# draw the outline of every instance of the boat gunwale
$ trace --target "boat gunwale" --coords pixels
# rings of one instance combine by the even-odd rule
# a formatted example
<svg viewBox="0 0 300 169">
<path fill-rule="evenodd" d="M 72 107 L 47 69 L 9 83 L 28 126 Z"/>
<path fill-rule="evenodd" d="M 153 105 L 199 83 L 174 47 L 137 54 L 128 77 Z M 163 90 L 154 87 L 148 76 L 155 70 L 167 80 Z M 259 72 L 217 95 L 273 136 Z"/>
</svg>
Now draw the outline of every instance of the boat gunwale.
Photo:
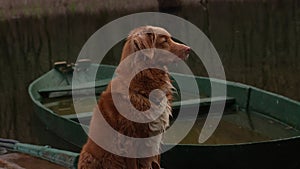
<svg viewBox="0 0 300 169">
<path fill-rule="evenodd" d="M 179 73 L 173 73 L 172 71 L 171 75 L 177 75 L 184 76 L 195 77 L 201 80 L 205 80 L 212 82 L 225 84 L 227 85 L 227 89 L 228 91 L 228 86 L 247 89 L 255 90 L 264 94 L 281 99 L 296 105 L 300 107 L 300 102 L 293 100 L 292 99 L 269 91 L 263 90 L 253 86 L 244 84 L 238 82 L 234 82 L 220 79 L 204 77 L 197 76 L 191 75 L 187 75 Z M 300 140 L 300 135 L 298 136 L 293 136 L 284 138 L 280 138 L 267 140 L 250 142 L 226 144 L 177 144 L 177 146 L 185 146 L 216 147 L 220 147 L 225 146 L 223 147 L 234 146 L 242 146 L 258 144 L 273 143 L 279 143 L 283 141 L 293 140 L 295 139 Z M 38 81 L 42 80 L 50 74 L 55 69 L 51 69 L 51 70 L 36 79 L 29 85 L 28 90 L 30 96 L 35 105 L 42 109 L 43 109 L 49 113 L 56 118 L 62 119 L 67 121 L 74 125 L 84 127 L 82 126 L 87 127 L 87 125 L 83 125 L 74 121 L 70 119 L 65 118 L 57 114 L 50 109 L 44 106 L 43 105 L 40 100 L 37 99 L 33 94 L 33 87 Z M 57 133 L 56 131 L 51 131 L 54 133 L 65 140 L 77 146 L 80 146 L 75 143 L 73 143 L 69 140 L 58 134 Z M 109 68 L 115 68 L 115 66 L 111 65 L 104 65 L 102 64 L 101 66 Z M 288 124 L 285 121 L 284 124 Z M 165 144 L 168 145 L 173 145 L 171 144 Z M 258 112 L 258 113 L 263 114 L 263 113 Z M 280 119 L 277 120 L 281 121 Z M 48 126 L 47 124 L 44 125 Z"/>
</svg>

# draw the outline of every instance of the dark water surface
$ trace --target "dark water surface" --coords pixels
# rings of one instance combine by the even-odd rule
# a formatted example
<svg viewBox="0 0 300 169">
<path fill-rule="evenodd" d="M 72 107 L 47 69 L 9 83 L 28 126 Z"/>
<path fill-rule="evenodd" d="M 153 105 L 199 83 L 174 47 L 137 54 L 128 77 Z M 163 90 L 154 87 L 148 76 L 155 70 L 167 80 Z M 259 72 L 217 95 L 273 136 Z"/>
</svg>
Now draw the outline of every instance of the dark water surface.
<svg viewBox="0 0 300 169">
<path fill-rule="evenodd" d="M 240 1 L 212 1 L 207 4 L 196 3 L 190 6 L 184 6 L 173 13 L 188 20 L 199 27 L 210 39 L 217 50 L 223 63 L 227 79 L 248 84 L 295 99 L 300 101 L 300 80 L 299 76 L 300 68 L 300 9 L 298 0 L 289 0 L 285 1 L 254 1 L 250 2 Z M 74 62 L 82 46 L 91 35 L 103 25 L 119 17 L 137 11 L 124 11 L 111 13 L 99 11 L 98 13 L 66 13 L 65 15 L 18 18 L 1 20 L 0 25 L 0 92 L 1 97 L 0 108 L 0 137 L 20 139 L 25 142 L 40 142 L 37 135 L 33 128 L 41 128 L 38 124 L 34 123 L 32 104 L 27 91 L 28 85 L 35 79 L 51 69 L 55 61 L 65 60 L 69 62 Z M 187 62 L 197 75 L 207 75 L 199 59 L 192 57 Z M 117 47 L 109 53 L 104 62 L 116 65 L 119 60 L 121 47 Z M 150 9 L 146 11 L 155 11 L 155 9 Z"/>
<path fill-rule="evenodd" d="M 266 141 L 285 138 L 297 136 L 300 134 L 300 131 L 288 125 L 276 120 L 269 117 L 264 116 L 258 113 L 252 112 L 251 115 L 251 120 L 245 111 L 238 110 L 233 106 L 225 110 L 223 117 L 218 126 L 216 130 L 213 134 L 204 144 L 222 144 L 233 144 L 255 142 Z M 63 116 L 74 115 L 76 114 L 80 116 L 80 113 L 86 114 L 91 112 L 95 106 L 94 97 L 88 96 L 82 96 L 80 103 L 84 106 L 77 108 L 75 112 L 73 101 L 72 97 L 68 96 L 63 96 L 65 97 L 43 99 L 44 106 L 50 109 L 58 114 Z M 185 144 L 199 144 L 198 139 L 205 121 L 206 121 L 206 115 L 205 110 L 201 110 L 198 118 L 189 133 L 180 143 Z M 165 134 L 164 143 L 176 143 L 176 138 L 180 136 L 180 133 L 183 133 L 185 128 L 184 126 L 188 126 L 190 124 L 194 121 L 187 116 L 186 119 L 176 121 L 177 126 L 171 132 L 167 137 Z M 88 122 L 84 123 L 80 120 L 81 124 L 89 125 L 90 120 L 85 120 Z M 171 124 L 176 119 L 171 118 Z M 179 100 L 175 97 L 174 102 Z M 196 97 L 192 97 L 187 99 L 188 100 Z"/>
</svg>

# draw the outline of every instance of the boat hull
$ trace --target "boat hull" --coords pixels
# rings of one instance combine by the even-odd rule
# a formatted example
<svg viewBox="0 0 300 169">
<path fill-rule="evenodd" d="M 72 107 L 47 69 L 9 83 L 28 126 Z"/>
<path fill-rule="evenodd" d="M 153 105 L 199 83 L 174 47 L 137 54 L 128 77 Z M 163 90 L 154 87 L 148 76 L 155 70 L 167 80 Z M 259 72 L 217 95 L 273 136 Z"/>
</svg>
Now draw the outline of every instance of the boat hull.
<svg viewBox="0 0 300 169">
<path fill-rule="evenodd" d="M 300 168 L 300 161 L 296 155 L 300 149 L 300 135 L 296 136 L 257 142 L 252 142 L 232 144 L 178 144 L 170 150 L 162 154 L 162 166 L 167 169 L 180 169 L 185 168 L 194 169 L 203 168 L 207 169 L 212 168 L 248 169 L 261 168 Z M 293 127 L 295 130 L 300 128 L 300 103 L 281 96 L 249 86 L 237 83 L 230 82 L 226 82 L 228 96 L 236 98 L 234 107 L 249 112 L 259 112 L 273 120 L 278 120 Z M 47 79 L 52 78 L 59 78 L 55 81 L 60 81 L 63 77 L 54 69 L 53 69 L 32 83 L 29 87 L 29 92 L 35 107 L 35 114 L 43 124 L 45 128 L 53 133 L 53 140 L 60 139 L 64 140 L 70 147 L 75 147 L 79 151 L 87 139 L 87 135 L 83 128 L 88 126 L 82 125 L 75 121 L 61 116 L 44 106 L 41 102 L 42 97 L 38 91 L 41 87 L 55 85 L 55 82 L 51 85 Z M 210 90 L 210 83 L 224 83 L 224 81 L 214 80 L 202 77 L 198 77 L 197 81 L 201 84 L 200 92 L 209 94 Z M 106 78 L 112 75 L 115 67 L 103 65 L 102 72 L 106 72 L 107 76 Z M 55 140 L 48 143 L 55 147 Z M 272 128 L 265 132 L 273 134 Z M 162 146 L 165 147 L 172 146 L 170 143 Z M 67 147 L 60 147 L 58 148 L 71 149 Z"/>
</svg>

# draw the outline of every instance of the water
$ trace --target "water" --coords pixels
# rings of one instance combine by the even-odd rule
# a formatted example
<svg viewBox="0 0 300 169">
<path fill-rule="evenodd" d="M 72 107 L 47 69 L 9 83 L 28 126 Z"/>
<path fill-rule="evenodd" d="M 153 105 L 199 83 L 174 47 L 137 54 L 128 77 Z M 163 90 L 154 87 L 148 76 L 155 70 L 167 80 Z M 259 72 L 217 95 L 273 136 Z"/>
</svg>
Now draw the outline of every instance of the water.
<svg viewBox="0 0 300 169">
<path fill-rule="evenodd" d="M 66 115 L 75 114 L 75 110 L 72 97 L 68 96 L 63 96 L 61 97 L 55 97 L 43 98 L 42 102 L 44 105 L 46 107 L 52 110 L 60 115 Z M 95 99 L 99 100 L 99 95 L 100 94 L 96 95 L 96 98 L 92 96 L 89 95 L 80 97 L 80 99 L 81 100 L 77 100 L 80 102 L 80 108 L 79 106 L 76 110 L 77 113 L 81 113 L 90 112 L 95 106 Z M 187 100 L 196 98 L 196 96 L 194 94 L 184 93 L 185 97 Z M 173 97 L 173 101 L 175 102 L 180 100 L 179 94 L 174 94 Z M 200 98 L 203 98 L 207 96 L 201 95 Z M 79 98 L 75 98 L 78 99 L 79 99 Z"/>
<path fill-rule="evenodd" d="M 173 13 L 188 20 L 201 29 L 210 39 L 218 52 L 223 63 L 227 79 L 253 85 L 260 88 L 284 95 L 294 99 L 300 100 L 300 82 L 298 73 L 300 69 L 300 45 L 299 40 L 300 28 L 299 1 L 293 0 L 284 2 L 278 1 L 240 1 L 209 1 L 207 9 L 199 3 L 183 7 Z M 0 78 L 0 94 L 1 98 L 0 107 L 0 137 L 13 138 L 26 142 L 36 142 L 38 136 L 30 129 L 41 127 L 34 124 L 33 105 L 28 95 L 27 87 L 32 81 L 51 69 L 55 61 L 65 60 L 69 62 L 74 62 L 85 41 L 97 30 L 105 24 L 121 16 L 139 11 L 141 8 L 137 8 L 111 12 L 105 11 L 90 13 L 67 12 L 57 15 L 25 17 L 21 15 L 17 18 L 0 20 Z M 191 69 L 198 75 L 206 75 L 206 71 L 201 65 L 201 61 L 192 56 L 187 62 Z M 120 46 L 110 52 L 104 63 L 116 65 L 119 60 L 121 48 Z M 154 11 L 159 9 L 154 7 L 150 9 L 141 9 L 145 11 Z"/>
<path fill-rule="evenodd" d="M 248 117 L 245 112 L 241 111 L 227 110 L 221 120 L 217 128 L 210 138 L 202 144 L 211 144 L 215 145 L 226 144 L 233 144 L 266 141 L 296 136 L 300 135 L 300 131 L 297 130 L 287 125 L 267 117 L 265 117 L 258 113 L 251 113 L 251 119 L 254 120 L 250 122 Z M 194 125 L 188 134 L 180 143 L 183 144 L 199 144 L 198 139 L 200 134 L 206 118 L 202 117 L 197 119 Z M 180 131 L 182 127 L 191 122 L 192 121 L 187 120 L 185 121 L 179 121 L 179 126 L 172 135 L 175 137 Z M 174 142 L 171 136 L 170 138 L 165 138 L 165 142 L 170 143 Z"/>
<path fill-rule="evenodd" d="M 225 120 L 223 120 L 219 123 L 218 127 L 211 137 L 203 144 L 229 144 L 246 143 L 253 142 L 266 141 L 271 139 L 271 138 L 261 133 L 255 131 L 249 128 L 243 127 L 239 125 L 232 123 L 229 122 Z M 198 119 L 197 119 L 193 127 L 188 134 L 180 143 L 183 144 L 199 144 L 198 140 L 203 126 L 206 119 L 204 118 L 200 118 Z M 185 124 L 192 123 L 189 121 L 180 121 L 179 124 L 180 124 L 177 130 L 175 131 L 179 131 L 181 127 L 187 125 Z M 170 137 L 171 138 L 165 138 L 165 142 L 169 143 L 173 143 L 174 138 Z M 171 134 L 174 136 L 176 136 L 177 132 Z"/>
<path fill-rule="evenodd" d="M 254 112 L 251 113 L 251 120 L 245 112 L 239 110 L 239 111 L 233 109 L 234 105 L 233 107 L 227 108 L 221 121 L 218 126 L 216 130 L 213 134 L 204 144 L 233 144 L 240 143 L 257 142 L 296 136 L 300 135 L 300 132 L 292 127 L 270 118 Z M 68 97 L 63 97 L 59 98 L 45 99 L 43 100 L 44 105 L 60 115 L 70 115 L 75 114 L 72 98 Z M 184 144 L 199 144 L 198 139 L 205 121 L 206 119 L 206 114 L 207 113 L 203 112 L 198 113 L 201 114 L 186 137 L 179 143 Z M 191 124 L 193 122 L 188 118 L 184 120 L 176 121 L 177 124 L 179 124 L 177 128 L 175 128 L 175 132 L 171 134 L 164 138 L 164 143 L 174 143 L 174 139 L 179 135 L 187 124 Z M 90 97 L 82 97 L 81 102 L 81 106 L 77 113 L 82 113 L 91 112 L 94 107 L 94 98 Z M 175 119 L 171 119 L 171 123 L 173 123 Z M 86 125 L 89 125 L 88 120 Z"/>
<path fill-rule="evenodd" d="M 75 109 L 74 107 L 72 98 L 68 97 L 62 97 L 58 98 L 48 98 L 43 100 L 43 102 L 44 106 L 52 110 L 58 114 L 61 115 L 68 115 L 75 114 Z M 81 105 L 77 111 L 77 113 L 81 113 L 90 112 L 92 111 L 95 105 L 94 106 L 95 101 L 94 103 L 95 98 L 93 97 L 83 97 L 80 99 Z"/>
</svg>

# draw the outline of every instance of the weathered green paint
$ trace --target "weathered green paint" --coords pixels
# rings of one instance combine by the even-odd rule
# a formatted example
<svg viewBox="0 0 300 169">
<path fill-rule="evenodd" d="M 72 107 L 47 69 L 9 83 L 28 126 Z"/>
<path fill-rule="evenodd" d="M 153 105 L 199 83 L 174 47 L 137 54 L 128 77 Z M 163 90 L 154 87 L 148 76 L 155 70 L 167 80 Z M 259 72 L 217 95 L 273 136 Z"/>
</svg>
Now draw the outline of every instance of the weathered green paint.
<svg viewBox="0 0 300 169">
<path fill-rule="evenodd" d="M 70 169 L 76 169 L 77 167 L 78 160 L 79 156 L 79 154 L 74 152 L 64 150 L 53 148 L 49 146 L 43 146 L 31 144 L 21 143 L 20 142 L 16 140 L 6 139 L 0 138 L 0 150 L 2 148 L 6 151 L 2 153 L 4 153 L 8 152 L 5 150 L 9 150 L 11 152 L 16 152 L 26 154 L 46 160 Z"/>
<path fill-rule="evenodd" d="M 235 144 L 220 144 L 212 145 L 201 144 L 185 145 L 183 144 L 177 145 L 171 150 L 162 155 L 162 166 L 165 168 L 198 168 L 202 166 L 206 168 L 219 168 L 223 167 L 236 168 L 257 168 L 258 166 L 264 168 L 270 168 L 277 167 L 288 168 L 292 166 L 300 166 L 299 160 L 290 154 L 296 153 L 300 145 L 300 135 L 263 141 L 259 142 L 251 142 Z M 245 109 L 249 103 L 249 112 L 265 116 L 266 119 L 277 120 L 282 123 L 288 124 L 294 128 L 299 129 L 300 121 L 300 104 L 293 100 L 246 85 L 230 82 L 226 82 L 227 88 L 227 96 L 235 98 L 235 102 L 233 108 Z M 29 87 L 29 93 L 36 107 L 36 114 L 47 127 L 51 131 L 71 144 L 80 148 L 86 141 L 87 136 L 79 124 L 79 123 L 59 115 L 49 109 L 45 108 L 41 103 L 41 97 L 38 91 L 43 88 L 48 88 L 59 85 L 67 85 L 62 76 L 53 70 L 52 70 L 32 83 Z M 210 96 L 210 83 L 214 83 L 222 85 L 225 81 L 200 77 L 196 77 L 200 92 L 204 93 L 205 95 Z M 99 72 L 95 80 L 111 78 L 114 71 L 114 67 L 110 66 L 101 65 Z M 272 131 L 272 125 L 267 126 L 261 126 L 256 130 L 265 130 L 271 134 L 277 134 Z M 231 120 L 243 124 L 249 121 L 241 121 L 234 118 Z M 176 74 L 182 79 L 189 78 L 189 76 Z M 286 163 L 279 161 L 284 158 Z M 234 162 L 229 162 L 234 159 L 239 159 Z M 251 88 L 250 97 L 247 96 Z M 91 117 L 91 114 L 86 115 Z M 163 146 L 169 146 L 168 144 Z"/>
<path fill-rule="evenodd" d="M 47 160 L 62 166 L 72 169 L 76 169 L 77 167 L 78 160 L 79 154 L 77 153 L 72 152 L 63 150 L 55 149 L 48 146 L 41 146 L 28 144 L 20 143 L 16 143 L 14 147 L 14 151 L 27 154 L 40 158 Z"/>
<path fill-rule="evenodd" d="M 250 110 L 260 112 L 266 115 L 274 118 L 285 123 L 290 125 L 299 130 L 300 128 L 300 103 L 296 101 L 290 99 L 286 97 L 277 95 L 273 93 L 267 92 L 260 89 L 254 88 L 253 87 L 251 92 L 250 99 Z"/>
</svg>

